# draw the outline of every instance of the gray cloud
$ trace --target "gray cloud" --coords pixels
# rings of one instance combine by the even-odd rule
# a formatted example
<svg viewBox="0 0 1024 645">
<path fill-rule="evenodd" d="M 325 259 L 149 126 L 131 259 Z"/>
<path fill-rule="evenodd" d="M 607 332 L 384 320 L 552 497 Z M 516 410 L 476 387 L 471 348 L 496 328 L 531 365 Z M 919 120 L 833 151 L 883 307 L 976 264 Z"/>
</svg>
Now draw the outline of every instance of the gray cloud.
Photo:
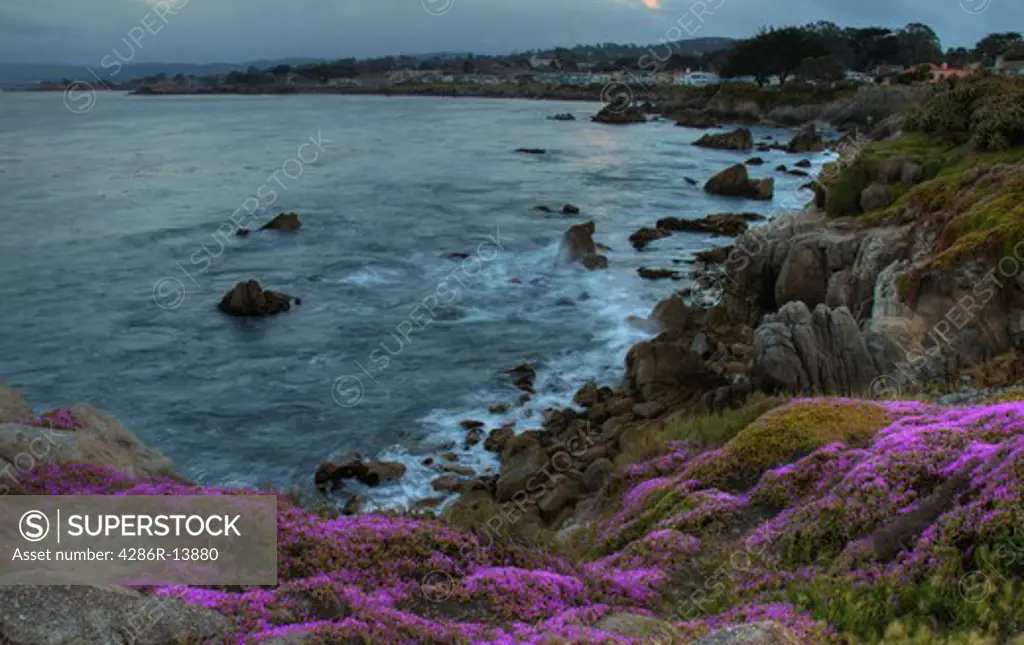
<svg viewBox="0 0 1024 645">
<path fill-rule="evenodd" d="M 644 0 L 288 0 L 174 0 L 184 4 L 178 13 L 156 23 L 159 33 L 143 35 L 136 47 L 135 62 L 196 62 L 234 61 L 291 56 L 336 57 L 451 51 L 498 53 L 567 44 L 606 42 L 658 43 L 674 25 L 689 25 L 683 35 L 744 37 L 764 25 L 798 24 L 830 19 L 840 24 L 900 26 L 910 22 L 924 22 L 937 30 L 945 46 L 970 46 L 987 33 L 1024 27 L 1024 3 L 1016 0 L 728 0 L 705 0 L 707 7 L 721 6 L 701 24 L 693 20 L 694 0 L 645 0 L 662 8 L 655 10 L 644 7 Z M 15 9 L 0 11 L 0 59 L 14 62 L 43 61 L 94 64 L 114 48 L 126 52 L 125 37 L 145 20 L 158 0 L 34 0 Z M 961 2 L 972 9 L 988 7 L 975 15 L 961 8 Z"/>
</svg>

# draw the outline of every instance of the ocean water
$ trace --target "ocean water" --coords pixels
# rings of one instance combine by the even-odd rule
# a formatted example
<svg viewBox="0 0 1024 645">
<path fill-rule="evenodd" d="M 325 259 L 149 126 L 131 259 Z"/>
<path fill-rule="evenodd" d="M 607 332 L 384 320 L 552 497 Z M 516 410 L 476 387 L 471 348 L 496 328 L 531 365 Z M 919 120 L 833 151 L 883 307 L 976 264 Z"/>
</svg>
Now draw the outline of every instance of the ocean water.
<svg viewBox="0 0 1024 645">
<path fill-rule="evenodd" d="M 749 155 L 692 147 L 701 132 L 664 121 L 621 127 L 590 123 L 598 104 L 472 99 L 318 96 L 134 97 L 101 93 L 85 113 L 68 110 L 59 94 L 0 94 L 0 272 L 0 380 L 20 389 L 38 411 L 86 401 L 107 412 L 173 459 L 181 475 L 212 485 L 311 486 L 317 464 L 348 450 L 405 461 L 411 469 L 402 482 L 369 493 L 376 504 L 393 507 L 430 494 L 428 482 L 440 474 L 419 464 L 424 451 L 456 439 L 461 462 L 485 473 L 497 464 L 481 447 L 463 452 L 460 419 L 481 420 L 490 428 L 512 421 L 519 430 L 540 425 L 543 408 L 568 404 L 575 389 L 590 379 L 614 386 L 623 376 L 626 351 L 645 336 L 626 322 L 687 282 L 641 280 L 637 267 L 688 269 L 681 261 L 697 250 L 729 243 L 730 239 L 678 233 L 637 253 L 626 240 L 633 231 L 667 216 L 692 217 L 727 211 L 785 212 L 779 204 L 810 199 L 801 179 L 773 171 L 802 157 L 771 151 L 751 174 L 776 177 L 776 201 L 769 203 L 713 197 L 683 180 L 687 175 L 700 182 Z M 237 282 L 248 278 L 300 298 L 303 304 L 282 315 L 258 321 L 221 316 L 216 303 Z M 559 262 L 559 238 L 572 223 L 595 220 L 598 241 L 611 247 L 609 270 L 589 272 Z M 526 362 L 538 365 L 537 398 L 501 416 L 486 412 L 493 403 L 514 402 L 519 394 L 504 371 Z M 217 234 L 288 211 L 299 212 L 303 227 L 297 234 L 263 231 L 244 238 Z M 537 212 L 533 206 L 575 203 L 583 212 L 575 217 Z M 556 112 L 573 112 L 575 123 L 545 120 Z M 548 149 L 546 156 L 515 153 L 519 147 Z M 783 140 L 789 133 L 756 130 Z"/>
</svg>

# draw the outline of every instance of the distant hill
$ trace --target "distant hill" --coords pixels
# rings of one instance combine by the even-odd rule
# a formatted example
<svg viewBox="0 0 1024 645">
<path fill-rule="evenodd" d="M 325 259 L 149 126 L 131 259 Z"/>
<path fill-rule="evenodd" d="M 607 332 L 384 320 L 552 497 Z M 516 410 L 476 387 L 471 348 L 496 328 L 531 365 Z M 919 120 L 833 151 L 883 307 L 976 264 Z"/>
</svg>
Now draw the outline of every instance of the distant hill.
<svg viewBox="0 0 1024 645">
<path fill-rule="evenodd" d="M 608 43 L 542 50 L 533 50 L 514 54 L 480 57 L 495 60 L 532 54 L 551 55 L 568 50 L 578 61 L 601 62 L 629 58 L 638 59 L 653 52 L 659 57 L 674 54 L 693 57 L 729 48 L 735 40 L 727 38 L 697 38 L 666 44 L 660 43 L 647 45 Z M 235 63 L 190 64 L 186 63 L 145 63 L 124 65 L 114 78 L 97 63 L 90 66 L 101 79 L 122 82 L 165 74 L 169 77 L 179 74 L 199 76 L 224 75 L 234 71 L 244 71 L 251 67 L 265 69 L 279 65 L 299 66 L 326 61 L 322 59 L 299 57 L 267 59 Z M 94 82 L 94 77 L 87 67 L 61 64 L 20 64 L 0 63 L 0 86 L 26 85 L 43 81 L 78 80 Z M 438 52 L 429 54 L 407 55 L 401 58 L 418 62 L 430 60 L 457 60 L 465 57 L 467 53 Z"/>
<path fill-rule="evenodd" d="M 102 68 L 98 63 L 90 66 L 101 79 L 120 82 L 154 76 L 161 73 L 171 76 L 179 74 L 200 76 L 221 75 L 237 70 L 245 70 L 252 66 L 262 69 L 283 64 L 295 66 L 318 62 L 323 59 L 300 57 L 278 59 L 268 59 L 236 63 L 189 64 L 185 63 L 145 63 L 124 65 L 116 76 L 109 78 L 109 71 Z M 48 64 L 18 64 L 0 63 L 0 85 L 13 85 L 65 79 L 93 82 L 94 77 L 85 65 Z"/>
</svg>

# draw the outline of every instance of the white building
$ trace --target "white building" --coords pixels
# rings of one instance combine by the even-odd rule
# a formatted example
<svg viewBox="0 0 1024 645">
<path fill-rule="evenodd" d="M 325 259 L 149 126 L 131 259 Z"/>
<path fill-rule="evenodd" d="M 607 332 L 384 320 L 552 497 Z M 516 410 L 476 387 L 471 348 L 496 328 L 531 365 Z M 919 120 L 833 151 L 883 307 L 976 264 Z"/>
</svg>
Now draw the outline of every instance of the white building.
<svg viewBox="0 0 1024 645">
<path fill-rule="evenodd" d="M 528 61 L 532 69 L 549 69 L 557 65 L 557 59 L 553 57 L 536 55 L 535 53 Z"/>
<path fill-rule="evenodd" d="M 718 75 L 710 72 L 697 71 L 697 72 L 688 71 L 675 76 L 674 85 L 691 86 L 703 86 L 720 84 L 722 80 Z"/>
</svg>

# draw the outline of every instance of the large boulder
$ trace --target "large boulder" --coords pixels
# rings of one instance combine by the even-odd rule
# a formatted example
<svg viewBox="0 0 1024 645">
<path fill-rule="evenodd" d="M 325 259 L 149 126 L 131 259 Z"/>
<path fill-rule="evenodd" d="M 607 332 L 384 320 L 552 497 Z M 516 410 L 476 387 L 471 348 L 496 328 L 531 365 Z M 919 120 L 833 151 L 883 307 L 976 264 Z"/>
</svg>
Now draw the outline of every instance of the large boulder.
<svg viewBox="0 0 1024 645">
<path fill-rule="evenodd" d="M 548 463 L 548 455 L 540 444 L 535 438 L 521 434 L 508 441 L 501 455 L 501 467 L 496 485 L 495 495 L 498 502 L 504 502 L 510 500 L 517 491 L 523 490 L 536 473 Z"/>
<path fill-rule="evenodd" d="M 792 245 L 784 261 L 775 286 L 775 304 L 780 307 L 791 301 L 803 301 L 810 309 L 825 301 L 827 293 L 827 282 L 825 258 L 822 252 L 810 241 Z"/>
<path fill-rule="evenodd" d="M 32 409 L 24 400 L 19 392 L 3 384 L 0 384 L 0 423 L 20 421 L 24 421 L 33 417 L 33 413 Z"/>
<path fill-rule="evenodd" d="M 806 394 L 838 394 L 847 395 L 866 392 L 879 373 L 861 331 L 847 308 L 830 309 L 822 303 L 812 313 L 803 302 L 794 301 L 785 305 L 775 314 L 766 315 L 754 334 L 754 363 L 752 373 L 756 384 L 761 390 Z"/>
<path fill-rule="evenodd" d="M 878 183 L 874 183 L 863 190 L 860 197 L 860 206 L 862 211 L 866 213 L 888 207 L 893 201 L 892 191 L 888 186 Z"/>
<path fill-rule="evenodd" d="M 745 165 L 741 164 L 736 164 L 724 170 L 713 177 L 705 184 L 704 188 L 707 192 L 718 195 L 742 197 L 760 200 L 771 200 L 774 193 L 774 179 L 768 178 L 757 180 L 751 180 Z"/>
<path fill-rule="evenodd" d="M 709 148 L 744 151 L 748 151 L 752 149 L 754 145 L 753 135 L 749 129 L 745 128 L 739 128 L 731 132 L 716 134 L 706 134 L 696 141 L 693 145 Z"/>
<path fill-rule="evenodd" d="M 630 389 L 638 394 L 645 400 L 651 400 L 666 392 L 672 392 L 684 394 L 713 385 L 721 385 L 715 375 L 709 372 L 700 356 L 692 352 L 687 344 L 671 342 L 661 342 L 656 339 L 634 345 L 628 353 L 626 360 L 626 375 Z"/>
<path fill-rule="evenodd" d="M 137 477 L 169 476 L 174 474 L 173 462 L 158 451 L 145 445 L 130 431 L 113 418 L 96 411 L 92 406 L 82 404 L 71 408 L 69 413 L 79 427 L 72 431 L 39 427 L 25 420 L 20 422 L 0 423 L 0 471 L 9 466 L 12 473 L 25 468 L 48 464 L 62 465 L 80 463 L 104 466 Z M 4 404 L 4 410 L 20 414 L 24 408 L 13 399 L 12 390 L 6 390 L 11 399 Z M 12 480 L 0 483 L 0 490 L 6 491 Z"/>
<path fill-rule="evenodd" d="M 787 152 L 794 153 L 798 153 L 819 152 L 825 149 L 825 145 L 823 139 L 813 123 L 808 123 L 791 139 L 786 148 Z"/>
<path fill-rule="evenodd" d="M 743 624 L 723 629 L 708 636 L 693 641 L 691 645 L 804 645 L 792 632 L 774 621 L 763 621 L 763 622 Z"/>
<path fill-rule="evenodd" d="M 293 298 L 286 294 L 263 289 L 261 285 L 254 280 L 237 283 L 234 288 L 223 297 L 218 306 L 223 313 L 239 317 L 260 317 L 279 314 L 290 309 Z"/>
<path fill-rule="evenodd" d="M 688 640 L 681 630 L 664 620 L 639 614 L 620 612 L 607 615 L 593 626 L 597 629 L 639 643 L 651 643 L 659 645 L 683 645 Z"/>
<path fill-rule="evenodd" d="M 684 335 L 698 326 L 703 320 L 703 311 L 694 308 L 684 302 L 683 298 L 676 294 L 659 302 L 654 308 L 649 319 L 657 324 L 658 329 L 662 331 L 671 331 Z"/>
<path fill-rule="evenodd" d="M 591 270 L 607 267 L 607 258 L 598 253 L 598 248 L 592 237 L 595 231 L 595 225 L 592 221 L 570 227 L 563 236 L 562 245 L 563 252 L 570 262 L 578 263 Z"/>
<path fill-rule="evenodd" d="M 133 590 L 91 586 L 1 586 L 0 591 L 0 642 L 15 645 L 66 645 L 73 644 L 104 645 L 166 645 L 172 643 L 202 643 L 213 642 L 231 631 L 233 626 L 227 617 L 215 610 L 173 599 L 146 595 Z"/>
<path fill-rule="evenodd" d="M 262 229 L 285 231 L 296 231 L 300 229 L 301 223 L 297 213 L 290 212 L 288 213 L 282 213 L 276 216 L 269 222 L 262 227 Z"/>
</svg>

